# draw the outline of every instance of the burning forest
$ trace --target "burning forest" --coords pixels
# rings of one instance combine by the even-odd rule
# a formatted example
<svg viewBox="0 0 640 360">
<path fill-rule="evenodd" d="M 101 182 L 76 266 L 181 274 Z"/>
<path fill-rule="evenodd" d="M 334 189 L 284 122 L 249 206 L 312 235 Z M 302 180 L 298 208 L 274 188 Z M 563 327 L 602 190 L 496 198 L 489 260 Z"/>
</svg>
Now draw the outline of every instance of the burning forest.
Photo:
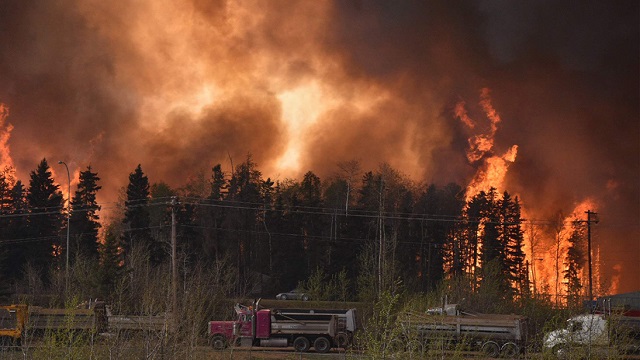
<svg viewBox="0 0 640 360">
<path fill-rule="evenodd" d="M 0 240 L 3 276 L 18 281 L 27 264 L 64 270 L 70 249 L 72 267 L 82 254 L 119 267 L 138 244 L 145 245 L 151 262 L 161 266 L 170 260 L 171 212 L 177 217 L 180 256 L 191 261 L 227 261 L 239 279 L 233 293 L 272 292 L 296 285 L 321 270 L 329 280 L 344 272 L 353 283 L 370 284 L 373 290 L 394 285 L 395 278 L 418 291 L 431 291 L 443 281 L 461 279 L 477 292 L 491 280 L 514 298 L 540 293 L 561 305 L 572 299 L 640 289 L 640 10 L 636 2 L 551 3 L 547 2 L 510 3 L 488 0 L 470 3 L 426 2 L 422 3 L 269 1 L 140 1 L 130 3 L 72 0 L 58 2 L 9 0 L 0 14 Z M 367 296 L 354 285 L 350 296 Z"/>
</svg>

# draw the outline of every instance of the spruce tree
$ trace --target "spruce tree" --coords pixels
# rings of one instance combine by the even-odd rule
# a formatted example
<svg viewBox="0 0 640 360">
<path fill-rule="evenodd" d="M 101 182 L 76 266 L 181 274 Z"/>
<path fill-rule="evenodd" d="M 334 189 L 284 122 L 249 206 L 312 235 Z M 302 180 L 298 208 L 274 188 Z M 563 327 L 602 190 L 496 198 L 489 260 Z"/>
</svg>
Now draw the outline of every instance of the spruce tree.
<svg viewBox="0 0 640 360">
<path fill-rule="evenodd" d="M 211 263 L 213 261 L 222 259 L 224 255 L 223 246 L 226 232 L 222 228 L 227 211 L 227 208 L 223 204 L 228 188 L 228 183 L 219 163 L 212 168 L 212 173 L 210 181 L 210 190 L 209 195 L 204 202 L 205 206 L 201 206 L 197 214 L 195 219 L 201 230 L 201 236 L 202 242 L 199 247 L 194 246 L 194 249 L 198 251 L 205 262 Z"/>
<path fill-rule="evenodd" d="M 261 203 L 260 190 L 262 181 L 260 172 L 249 154 L 247 160 L 236 168 L 232 176 L 229 186 L 228 199 L 231 203 L 224 227 L 230 231 L 226 246 L 230 249 L 230 253 L 235 261 L 239 273 L 240 281 L 237 290 L 241 294 L 247 290 L 246 286 L 250 283 L 255 264 L 251 260 L 257 255 L 258 247 L 253 245 L 259 244 L 260 240 L 258 229 L 263 230 L 263 224 L 259 223 L 258 207 Z"/>
<path fill-rule="evenodd" d="M 571 225 L 571 233 L 568 239 L 569 245 L 565 259 L 565 269 L 563 273 L 565 281 L 568 298 L 568 305 L 576 307 L 580 305 L 582 296 L 582 291 L 583 285 L 580 277 L 582 269 L 585 263 L 585 254 L 584 247 L 586 235 L 586 230 L 584 224 L 579 221 L 573 221 Z"/>
<path fill-rule="evenodd" d="M 13 186 L 11 177 L 10 176 L 10 167 L 0 171 L 0 281 L 4 279 L 8 278 L 7 262 L 11 245 L 8 243 L 12 236 L 10 232 L 10 223 L 11 219 L 10 215 L 12 211 L 12 205 L 11 190 Z M 2 283 L 6 283 L 4 280 Z"/>
<path fill-rule="evenodd" d="M 122 259 L 122 255 L 119 248 L 120 244 L 116 232 L 112 226 L 106 228 L 104 241 L 100 246 L 100 255 L 101 259 L 100 264 L 100 275 L 101 295 L 106 298 L 113 294 L 113 290 L 119 279 L 122 274 L 121 263 Z"/>
<path fill-rule="evenodd" d="M 19 179 L 11 189 L 10 194 L 9 216 L 7 219 L 5 235 L 5 242 L 7 251 L 5 261 L 3 262 L 5 273 L 9 278 L 14 279 L 19 278 L 26 260 L 28 249 L 27 247 L 29 239 L 26 214 L 28 213 L 26 199 L 26 191 L 22 183 Z"/>
<path fill-rule="evenodd" d="M 123 222 L 125 226 L 121 244 L 125 252 L 125 256 L 130 252 L 133 247 L 142 247 L 149 255 L 150 260 L 155 264 L 159 263 L 159 259 L 153 259 L 150 253 L 152 246 L 152 238 L 150 228 L 150 215 L 148 206 L 150 198 L 150 186 L 147 176 L 143 173 L 140 163 L 129 176 L 129 183 L 127 187 L 125 205 L 125 216 Z"/>
<path fill-rule="evenodd" d="M 503 273 L 509 282 L 513 295 L 521 295 L 528 292 L 527 275 L 525 264 L 525 255 L 523 250 L 524 238 L 519 202 L 518 198 L 512 199 L 509 193 L 505 191 L 502 200 L 499 201 L 501 215 L 501 241 L 504 245 L 504 256 L 502 256 L 504 263 L 502 269 Z"/>
<path fill-rule="evenodd" d="M 73 242 L 70 250 L 72 254 L 82 255 L 94 260 L 98 260 L 98 232 L 101 226 L 99 220 L 98 212 L 101 207 L 97 204 L 96 193 L 102 187 L 96 184 L 100 179 L 96 173 L 92 172 L 91 166 L 88 166 L 86 171 L 80 172 L 79 177 L 79 184 L 72 201 L 72 210 L 70 222 L 71 224 L 70 231 Z"/>
<path fill-rule="evenodd" d="M 47 160 L 43 159 L 34 171 L 30 172 L 30 181 L 27 196 L 27 201 L 30 215 L 28 219 L 28 233 L 31 241 L 26 244 L 27 256 L 26 261 L 31 263 L 35 268 L 44 271 L 48 269 L 52 263 L 54 254 L 64 254 L 60 239 L 60 231 L 62 227 L 63 211 L 63 198 L 59 189 L 59 185 L 55 184 Z"/>
<path fill-rule="evenodd" d="M 306 260 L 306 268 L 303 273 L 309 275 L 315 271 L 318 267 L 323 267 L 327 265 L 327 260 L 325 257 L 327 253 L 326 242 L 322 241 L 322 231 L 324 227 L 323 221 L 323 217 L 316 215 L 322 206 L 321 191 L 321 183 L 320 178 L 310 171 L 304 175 L 299 187 L 298 197 L 300 209 L 300 226 L 299 233 L 304 244 L 305 251 L 303 255 Z"/>
</svg>

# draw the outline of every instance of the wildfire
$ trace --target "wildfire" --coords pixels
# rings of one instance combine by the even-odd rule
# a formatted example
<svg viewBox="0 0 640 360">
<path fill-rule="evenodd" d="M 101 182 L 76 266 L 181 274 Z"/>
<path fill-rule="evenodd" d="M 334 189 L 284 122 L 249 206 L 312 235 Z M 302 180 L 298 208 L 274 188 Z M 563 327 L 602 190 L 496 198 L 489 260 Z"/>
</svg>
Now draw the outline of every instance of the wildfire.
<svg viewBox="0 0 640 360">
<path fill-rule="evenodd" d="M 595 211 L 598 207 L 595 199 L 587 198 L 578 203 L 568 216 L 561 217 L 554 223 L 545 228 L 539 223 L 531 222 L 523 227 L 526 245 L 524 250 L 527 255 L 527 261 L 531 264 L 530 277 L 533 282 L 536 292 L 548 294 L 560 304 L 564 303 L 564 298 L 566 294 L 564 275 L 566 268 L 565 259 L 570 246 L 571 226 L 574 221 L 581 221 L 586 211 Z M 473 134 L 468 140 L 467 158 L 470 164 L 477 166 L 476 173 L 467 187 L 466 196 L 467 202 L 481 191 L 487 191 L 492 187 L 501 193 L 510 164 L 516 160 L 519 145 L 513 145 L 502 154 L 496 154 L 494 148 L 494 141 L 498 126 L 502 119 L 492 104 L 489 89 L 485 88 L 481 92 L 479 104 L 490 123 L 486 132 Z M 605 282 L 602 278 L 599 251 L 597 247 L 591 252 L 598 255 L 592 262 L 592 276 L 595 295 L 617 290 L 617 278 L 610 279 L 610 287 L 604 286 Z M 456 104 L 454 111 L 457 118 L 470 130 L 479 129 L 478 125 L 468 114 L 465 101 L 461 101 Z M 585 289 L 588 282 L 588 264 L 584 264 L 580 276 Z M 525 220 L 531 213 L 523 207 L 520 212 Z"/>
<path fill-rule="evenodd" d="M 549 295 L 560 304 L 564 304 L 566 293 L 566 286 L 563 273 L 566 269 L 565 259 L 570 245 L 569 241 L 572 223 L 576 221 L 584 221 L 586 211 L 595 211 L 599 208 L 597 202 L 591 198 L 587 198 L 578 203 L 569 215 L 560 219 L 554 224 L 550 224 L 545 230 L 534 235 L 524 232 L 528 244 L 539 244 L 539 246 L 528 247 L 527 254 L 537 272 L 537 284 L 535 284 L 537 293 L 544 293 Z M 614 275 L 611 279 L 605 279 L 602 269 L 604 268 L 600 254 L 600 248 L 592 243 L 592 280 L 594 296 L 618 292 L 619 276 Z M 585 295 L 588 282 L 587 244 L 584 244 L 585 262 L 579 274 Z M 612 269 L 616 270 L 621 265 L 614 265 Z"/>
<path fill-rule="evenodd" d="M 10 151 L 8 143 L 11 133 L 13 129 L 13 125 L 9 124 L 6 120 L 9 115 L 9 108 L 4 104 L 0 102 L 0 171 L 14 171 L 14 166 L 13 161 L 10 155 Z"/>
<path fill-rule="evenodd" d="M 474 177 L 467 188 L 466 199 L 469 200 L 480 191 L 487 191 L 492 187 L 501 190 L 510 164 L 516 161 L 518 146 L 516 145 L 511 146 L 504 154 L 498 155 L 493 154 L 494 140 L 498 127 L 497 125 L 501 120 L 500 116 L 491 103 L 490 92 L 489 88 L 482 88 L 480 98 L 480 104 L 487 118 L 490 122 L 489 130 L 486 133 L 476 134 L 468 139 L 469 147 L 466 154 L 469 162 L 473 164 L 480 162 L 479 166 Z M 459 101 L 455 108 L 455 114 L 469 129 L 473 129 L 477 127 L 475 122 L 469 117 L 466 110 L 464 101 Z"/>
</svg>

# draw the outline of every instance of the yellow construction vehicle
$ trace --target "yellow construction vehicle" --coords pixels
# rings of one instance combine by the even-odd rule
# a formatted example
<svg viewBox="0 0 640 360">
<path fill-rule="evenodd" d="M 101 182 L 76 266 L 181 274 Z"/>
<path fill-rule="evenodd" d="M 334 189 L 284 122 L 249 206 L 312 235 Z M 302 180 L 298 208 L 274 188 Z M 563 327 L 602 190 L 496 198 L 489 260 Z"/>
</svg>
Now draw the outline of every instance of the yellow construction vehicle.
<svg viewBox="0 0 640 360">
<path fill-rule="evenodd" d="M 17 305 L 0 305 L 0 348 L 11 346 L 19 346 L 23 335 L 28 318 L 28 306 L 25 304 L 19 304 Z"/>
</svg>

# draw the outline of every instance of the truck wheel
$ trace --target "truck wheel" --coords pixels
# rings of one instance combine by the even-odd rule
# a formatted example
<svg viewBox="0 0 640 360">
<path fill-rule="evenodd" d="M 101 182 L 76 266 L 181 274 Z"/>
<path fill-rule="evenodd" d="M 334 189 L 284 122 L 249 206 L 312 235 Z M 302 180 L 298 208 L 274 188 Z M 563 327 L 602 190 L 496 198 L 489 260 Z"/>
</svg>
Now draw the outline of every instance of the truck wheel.
<svg viewBox="0 0 640 360">
<path fill-rule="evenodd" d="M 500 354 L 500 348 L 499 346 L 496 342 L 490 341 L 483 344 L 481 349 L 484 354 L 488 356 L 493 358 L 497 358 Z"/>
<path fill-rule="evenodd" d="M 227 345 L 227 342 L 225 338 L 221 335 L 215 335 L 211 340 L 211 344 L 214 350 L 216 350 L 220 351 L 225 349 Z"/>
<path fill-rule="evenodd" d="M 296 352 L 306 352 L 309 350 L 310 346 L 310 342 L 306 337 L 300 336 L 295 339 L 293 343 L 293 346 Z"/>
<path fill-rule="evenodd" d="M 317 352 L 321 353 L 325 353 L 329 352 L 331 348 L 331 344 L 329 340 L 325 337 L 318 337 L 314 342 L 314 347 L 316 351 Z"/>
<path fill-rule="evenodd" d="M 518 356 L 519 352 L 519 348 L 517 344 L 511 342 L 503 345 L 501 351 L 501 356 L 505 358 L 514 358 Z"/>
</svg>

